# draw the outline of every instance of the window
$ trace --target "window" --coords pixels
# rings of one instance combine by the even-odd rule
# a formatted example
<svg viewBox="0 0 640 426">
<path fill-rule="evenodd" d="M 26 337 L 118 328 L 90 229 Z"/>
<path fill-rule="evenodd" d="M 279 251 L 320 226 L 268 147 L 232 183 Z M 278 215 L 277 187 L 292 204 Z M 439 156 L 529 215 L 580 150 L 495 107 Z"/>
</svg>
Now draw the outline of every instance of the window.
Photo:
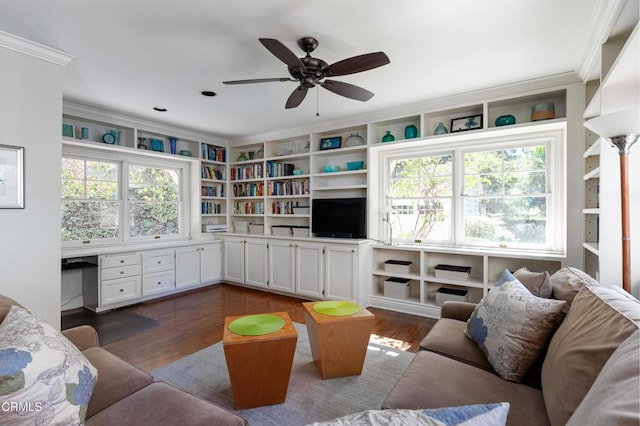
<svg viewBox="0 0 640 426">
<path fill-rule="evenodd" d="M 389 148 L 381 146 L 372 158 L 377 160 L 384 175 L 373 185 L 372 192 L 379 185 L 380 200 L 379 209 L 381 215 L 379 235 L 387 242 L 390 235 L 395 243 L 412 242 L 460 247 L 504 247 L 545 252 L 561 252 L 565 249 L 564 184 L 564 130 L 545 130 L 527 134 L 523 131 L 512 137 L 490 135 L 489 131 L 477 139 L 467 136 L 457 138 L 456 146 L 452 148 L 450 142 L 419 141 L 404 147 Z"/>
<path fill-rule="evenodd" d="M 62 241 L 83 241 L 100 239 L 107 240 L 119 238 L 121 234 L 119 225 L 120 207 L 121 203 L 118 186 L 119 170 L 119 165 L 114 162 L 85 160 L 80 158 L 62 158 Z"/>
<path fill-rule="evenodd" d="M 189 163 L 182 161 L 151 160 L 145 157 L 92 151 L 78 148 L 67 148 L 63 154 L 62 163 L 62 239 L 65 246 L 95 243 L 114 243 L 165 238 L 181 238 L 188 235 L 189 223 L 187 206 L 189 202 L 184 200 L 189 194 L 185 177 L 189 175 Z"/>
</svg>

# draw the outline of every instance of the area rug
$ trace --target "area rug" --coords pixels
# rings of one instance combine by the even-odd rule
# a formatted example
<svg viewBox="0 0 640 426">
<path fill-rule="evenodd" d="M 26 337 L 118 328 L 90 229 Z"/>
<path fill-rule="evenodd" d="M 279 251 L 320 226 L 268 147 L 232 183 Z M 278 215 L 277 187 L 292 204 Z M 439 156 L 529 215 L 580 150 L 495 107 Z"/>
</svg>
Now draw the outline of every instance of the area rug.
<svg viewBox="0 0 640 426">
<path fill-rule="evenodd" d="M 322 380 L 313 362 L 307 331 L 305 325 L 294 323 L 298 332 L 298 339 L 286 401 L 281 404 L 242 410 L 234 410 L 233 397 L 223 350 L 222 341 L 151 372 L 155 378 L 171 384 L 189 393 L 236 413 L 248 420 L 251 425 L 304 425 L 318 421 L 322 421 L 369 409 L 380 409 L 381 404 L 413 358 L 415 354 L 372 343 L 369 344 L 362 375 Z"/>
<path fill-rule="evenodd" d="M 114 341 L 137 334 L 157 326 L 159 322 L 155 320 L 136 313 L 125 310 L 119 310 L 102 313 L 96 313 L 86 308 L 81 311 L 62 315 L 61 320 L 61 329 L 63 330 L 81 325 L 89 325 L 95 328 L 98 334 L 100 345 L 105 345 Z"/>
</svg>

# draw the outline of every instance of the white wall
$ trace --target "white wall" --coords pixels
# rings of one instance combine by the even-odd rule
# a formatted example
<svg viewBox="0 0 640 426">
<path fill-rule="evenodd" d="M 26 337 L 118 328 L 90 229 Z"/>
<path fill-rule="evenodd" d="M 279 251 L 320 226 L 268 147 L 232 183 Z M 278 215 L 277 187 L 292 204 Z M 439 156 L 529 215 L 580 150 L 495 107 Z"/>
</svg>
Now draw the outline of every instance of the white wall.
<svg viewBox="0 0 640 426">
<path fill-rule="evenodd" d="M 0 209 L 0 292 L 13 298 L 35 314 L 41 316 L 55 327 L 60 328 L 60 296 L 61 292 L 60 249 L 61 147 L 62 79 L 64 70 L 62 66 L 0 46 L 0 67 L 2 74 L 0 81 L 0 144 L 25 147 L 25 209 Z"/>
</svg>

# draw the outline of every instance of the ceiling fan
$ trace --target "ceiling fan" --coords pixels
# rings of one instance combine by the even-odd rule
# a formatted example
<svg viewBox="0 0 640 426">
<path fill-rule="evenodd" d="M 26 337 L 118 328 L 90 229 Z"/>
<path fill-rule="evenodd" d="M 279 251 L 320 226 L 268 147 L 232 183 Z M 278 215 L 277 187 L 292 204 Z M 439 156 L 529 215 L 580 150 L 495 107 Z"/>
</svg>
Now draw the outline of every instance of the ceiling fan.
<svg viewBox="0 0 640 426">
<path fill-rule="evenodd" d="M 270 82 L 286 82 L 291 81 L 298 82 L 299 86 L 294 90 L 287 100 L 285 108 L 295 108 L 303 101 L 309 89 L 318 85 L 332 92 L 345 97 L 361 101 L 368 101 L 374 94 L 367 90 L 355 85 L 325 78 L 347 75 L 369 70 L 388 64 L 390 60 L 384 52 L 376 52 L 360 55 L 345 59 L 329 65 L 323 60 L 311 57 L 310 53 L 318 47 L 318 41 L 312 37 L 302 37 L 297 42 L 298 46 L 306 53 L 305 57 L 299 58 L 289 49 L 278 40 L 269 38 L 259 38 L 259 40 L 266 49 L 288 66 L 290 77 L 224 81 L 223 84 L 244 84 Z"/>
</svg>

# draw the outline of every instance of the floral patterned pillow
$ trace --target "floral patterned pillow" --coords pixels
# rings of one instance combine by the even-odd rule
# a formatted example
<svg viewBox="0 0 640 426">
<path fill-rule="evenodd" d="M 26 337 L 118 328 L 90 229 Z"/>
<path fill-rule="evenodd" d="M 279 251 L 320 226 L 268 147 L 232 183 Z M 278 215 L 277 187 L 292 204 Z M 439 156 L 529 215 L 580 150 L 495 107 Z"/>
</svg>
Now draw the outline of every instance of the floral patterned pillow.
<svg viewBox="0 0 640 426">
<path fill-rule="evenodd" d="M 88 403 L 93 391 L 97 378 L 97 371 L 77 348 L 65 337 L 45 321 L 16 306 L 12 306 L 9 312 L 0 326 L 0 404 L 2 408 L 2 423 L 16 425 L 82 424 L 85 419 Z"/>
<path fill-rule="evenodd" d="M 523 378 L 542 350 L 550 334 L 555 328 L 559 317 L 566 302 L 536 297 L 506 269 L 500 276 L 493 289 L 480 302 L 467 322 L 465 334 L 473 340 L 483 352 L 498 375 L 507 380 L 518 382 Z"/>
</svg>

